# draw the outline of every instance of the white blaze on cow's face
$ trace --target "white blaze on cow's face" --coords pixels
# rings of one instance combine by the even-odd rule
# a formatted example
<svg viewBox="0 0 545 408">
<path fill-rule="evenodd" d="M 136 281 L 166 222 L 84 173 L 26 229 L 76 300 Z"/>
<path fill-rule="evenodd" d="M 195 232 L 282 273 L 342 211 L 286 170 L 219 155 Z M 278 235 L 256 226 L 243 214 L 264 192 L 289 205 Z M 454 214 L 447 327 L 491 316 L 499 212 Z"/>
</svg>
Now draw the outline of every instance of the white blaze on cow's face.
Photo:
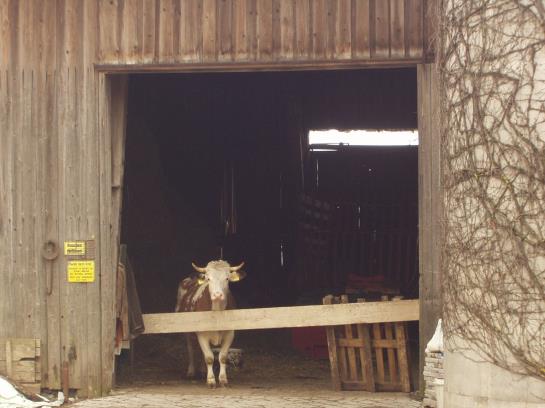
<svg viewBox="0 0 545 408">
<path fill-rule="evenodd" d="M 242 263 L 238 266 L 232 267 L 225 261 L 220 260 L 220 261 L 210 261 L 205 268 L 200 268 L 193 264 L 193 266 L 198 272 L 202 274 L 201 278 L 208 287 L 212 302 L 221 302 L 226 301 L 229 293 L 229 282 L 241 280 L 246 275 L 240 269 L 244 263 Z"/>
</svg>

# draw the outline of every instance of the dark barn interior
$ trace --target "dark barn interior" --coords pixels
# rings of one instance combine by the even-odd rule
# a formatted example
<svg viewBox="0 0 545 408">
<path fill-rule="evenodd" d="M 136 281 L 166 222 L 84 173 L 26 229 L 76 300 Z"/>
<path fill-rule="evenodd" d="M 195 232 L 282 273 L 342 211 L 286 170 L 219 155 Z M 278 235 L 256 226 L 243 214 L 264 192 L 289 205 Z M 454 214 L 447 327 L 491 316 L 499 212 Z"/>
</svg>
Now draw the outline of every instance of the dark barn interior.
<svg viewBox="0 0 545 408">
<path fill-rule="evenodd" d="M 246 280 L 231 285 L 239 307 L 265 307 L 320 303 L 325 294 L 347 294 L 374 299 L 383 294 L 398 294 L 410 298 L 418 298 L 417 226 L 418 222 L 418 146 L 361 147 L 337 146 L 312 150 L 308 144 L 308 131 L 312 129 L 417 129 L 416 69 L 377 70 L 136 75 L 130 77 L 122 222 L 122 243 L 126 243 L 144 313 L 173 312 L 179 279 L 191 274 L 191 261 L 204 266 L 209 260 L 223 258 L 234 264 L 245 260 Z"/>
</svg>

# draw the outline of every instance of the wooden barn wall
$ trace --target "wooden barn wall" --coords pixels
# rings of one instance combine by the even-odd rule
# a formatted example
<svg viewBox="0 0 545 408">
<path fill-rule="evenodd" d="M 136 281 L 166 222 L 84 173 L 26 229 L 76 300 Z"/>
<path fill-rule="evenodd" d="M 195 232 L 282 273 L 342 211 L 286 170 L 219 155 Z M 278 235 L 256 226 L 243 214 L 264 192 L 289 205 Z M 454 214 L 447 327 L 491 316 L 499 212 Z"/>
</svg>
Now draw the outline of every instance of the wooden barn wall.
<svg viewBox="0 0 545 408">
<path fill-rule="evenodd" d="M 270 62 L 356 61 L 420 60 L 427 54 L 425 41 L 428 28 L 425 22 L 426 0 L 111 0 L 64 0 L 54 1 L 0 0 L 0 66 L 36 68 L 41 65 L 50 69 L 61 66 L 63 62 L 69 67 L 85 67 L 91 64 L 162 64 L 189 63 Z"/>
<path fill-rule="evenodd" d="M 122 100 L 123 83 L 96 70 L 96 65 L 158 67 L 179 64 L 226 66 L 231 63 L 279 64 L 289 62 L 296 64 L 326 62 L 339 63 L 398 64 L 421 62 L 427 57 L 426 0 L 249 0 L 245 1 L 213 0 L 62 0 L 54 1 L 0 0 L 0 270 L 2 277 L 0 288 L 0 337 L 36 337 L 42 340 L 43 386 L 59 389 L 62 362 L 69 362 L 70 387 L 79 389 L 82 396 L 103 394 L 111 388 L 113 367 L 112 340 L 108 333 L 113 333 L 113 270 L 118 220 L 115 213 L 120 204 L 115 179 L 123 155 L 114 145 L 123 129 L 112 125 L 112 114 L 123 120 L 123 111 L 111 98 Z M 60 246 L 64 240 L 95 239 L 98 247 L 96 281 L 89 284 L 68 284 L 65 279 L 66 261 L 62 254 L 51 263 L 52 285 L 48 295 L 46 279 L 49 266 L 40 253 L 43 243 L 52 239 Z"/>
</svg>

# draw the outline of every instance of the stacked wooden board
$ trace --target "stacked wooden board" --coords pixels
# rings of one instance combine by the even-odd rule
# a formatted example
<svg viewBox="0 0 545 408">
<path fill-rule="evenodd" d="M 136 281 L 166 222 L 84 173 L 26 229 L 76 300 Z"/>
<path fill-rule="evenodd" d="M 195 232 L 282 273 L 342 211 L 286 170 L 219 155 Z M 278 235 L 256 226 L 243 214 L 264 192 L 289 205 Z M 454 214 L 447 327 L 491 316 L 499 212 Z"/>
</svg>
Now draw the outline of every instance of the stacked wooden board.
<svg viewBox="0 0 545 408">
<path fill-rule="evenodd" d="M 41 379 L 40 340 L 31 338 L 5 338 L 0 340 L 0 374 L 6 377 L 20 385 L 27 391 L 36 393 L 40 392 Z"/>
</svg>

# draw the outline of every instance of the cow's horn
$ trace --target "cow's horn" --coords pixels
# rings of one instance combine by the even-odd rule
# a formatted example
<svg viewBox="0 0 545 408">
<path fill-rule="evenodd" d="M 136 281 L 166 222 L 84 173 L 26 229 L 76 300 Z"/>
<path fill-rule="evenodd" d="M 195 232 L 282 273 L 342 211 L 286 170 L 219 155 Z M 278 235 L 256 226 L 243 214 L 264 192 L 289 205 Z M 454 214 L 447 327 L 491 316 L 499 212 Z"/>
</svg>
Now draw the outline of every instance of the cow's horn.
<svg viewBox="0 0 545 408">
<path fill-rule="evenodd" d="M 232 267 L 230 267 L 230 271 L 233 272 L 235 272 L 242 268 L 244 266 L 244 262 L 243 261 L 240 265 Z"/>
<path fill-rule="evenodd" d="M 197 266 L 192 262 L 192 265 L 195 270 L 200 273 L 206 273 L 206 268 L 199 267 Z"/>
</svg>

